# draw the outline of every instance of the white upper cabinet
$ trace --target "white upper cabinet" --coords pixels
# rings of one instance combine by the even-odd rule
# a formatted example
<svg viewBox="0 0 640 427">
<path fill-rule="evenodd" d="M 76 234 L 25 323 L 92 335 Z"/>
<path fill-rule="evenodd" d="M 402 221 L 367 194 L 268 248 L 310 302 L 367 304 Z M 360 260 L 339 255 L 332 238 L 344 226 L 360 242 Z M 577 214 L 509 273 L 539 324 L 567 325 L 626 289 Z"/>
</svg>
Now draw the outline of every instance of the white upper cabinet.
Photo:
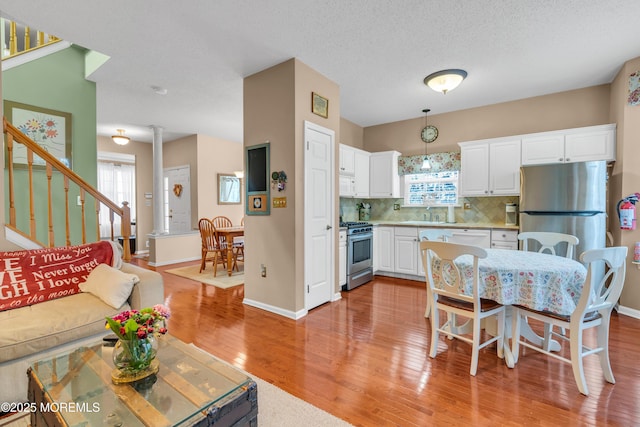
<svg viewBox="0 0 640 427">
<path fill-rule="evenodd" d="M 491 196 L 518 195 L 520 191 L 520 139 L 500 138 L 501 139 L 474 141 L 459 143 L 461 151 L 460 196 Z"/>
<path fill-rule="evenodd" d="M 369 196 L 372 198 L 400 198 L 400 178 L 398 174 L 398 159 L 401 153 L 394 151 L 387 151 L 383 152 L 370 153 L 370 167 Z"/>
<path fill-rule="evenodd" d="M 350 197 L 369 198 L 369 174 L 370 168 L 369 159 L 370 153 L 347 145 L 340 144 L 339 149 L 339 195 L 343 197 Z"/>
<path fill-rule="evenodd" d="M 355 167 L 354 196 L 360 198 L 369 198 L 370 165 L 370 153 L 360 150 L 355 150 Z"/>
<path fill-rule="evenodd" d="M 355 149 L 347 145 L 339 144 L 339 174 L 344 175 L 355 175 Z"/>
<path fill-rule="evenodd" d="M 616 124 L 603 125 L 571 129 L 522 136 L 522 165 L 528 165 L 562 163 L 568 163 L 599 160 L 611 161 L 615 160 L 615 138 Z"/>
</svg>

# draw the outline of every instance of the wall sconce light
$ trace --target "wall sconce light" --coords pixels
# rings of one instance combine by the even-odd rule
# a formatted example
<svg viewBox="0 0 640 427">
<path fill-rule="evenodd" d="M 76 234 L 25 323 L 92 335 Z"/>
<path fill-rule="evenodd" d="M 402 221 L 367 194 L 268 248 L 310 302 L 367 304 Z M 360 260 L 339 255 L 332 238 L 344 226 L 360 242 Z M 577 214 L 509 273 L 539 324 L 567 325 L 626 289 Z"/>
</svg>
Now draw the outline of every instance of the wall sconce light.
<svg viewBox="0 0 640 427">
<path fill-rule="evenodd" d="M 445 94 L 449 91 L 455 89 L 467 76 L 467 72 L 460 69 L 448 69 L 433 73 L 424 78 L 424 84 L 425 84 L 435 91 Z"/>
<path fill-rule="evenodd" d="M 124 135 L 125 130 L 121 129 L 117 129 L 117 135 L 113 135 L 112 138 L 115 143 L 119 145 L 125 145 L 129 143 L 130 139 L 130 138 Z"/>
</svg>

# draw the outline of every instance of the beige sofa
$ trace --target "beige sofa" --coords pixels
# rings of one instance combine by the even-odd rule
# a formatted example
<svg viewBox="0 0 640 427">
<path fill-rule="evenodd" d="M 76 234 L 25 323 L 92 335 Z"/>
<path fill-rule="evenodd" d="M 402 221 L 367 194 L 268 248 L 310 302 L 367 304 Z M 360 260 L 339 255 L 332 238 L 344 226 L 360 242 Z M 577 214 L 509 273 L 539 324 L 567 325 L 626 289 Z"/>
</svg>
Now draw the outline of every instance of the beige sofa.
<svg viewBox="0 0 640 427">
<path fill-rule="evenodd" d="M 124 263 L 120 270 L 125 273 L 138 275 L 140 281 L 135 285 L 126 303 L 118 309 L 106 304 L 99 298 L 88 292 L 84 292 L 29 306 L 0 312 L 0 402 L 18 402 L 27 400 L 27 369 L 32 362 L 46 358 L 54 354 L 98 341 L 109 332 L 105 327 L 105 317 L 114 315 L 124 310 L 145 308 L 164 302 L 164 289 L 162 277 L 159 273 L 130 264 Z"/>
</svg>

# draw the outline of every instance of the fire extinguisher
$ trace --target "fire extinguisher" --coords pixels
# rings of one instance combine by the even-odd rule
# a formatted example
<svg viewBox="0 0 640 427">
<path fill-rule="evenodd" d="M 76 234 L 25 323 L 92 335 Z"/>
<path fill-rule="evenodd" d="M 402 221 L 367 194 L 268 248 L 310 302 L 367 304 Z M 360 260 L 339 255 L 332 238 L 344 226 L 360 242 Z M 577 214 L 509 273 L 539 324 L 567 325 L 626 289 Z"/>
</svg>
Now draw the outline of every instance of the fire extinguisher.
<svg viewBox="0 0 640 427">
<path fill-rule="evenodd" d="M 624 198 L 618 202 L 617 207 L 617 211 L 620 222 L 620 228 L 626 230 L 635 230 L 636 226 L 636 214 L 635 205 L 640 199 L 640 193 L 635 193 L 631 195 Z"/>
</svg>

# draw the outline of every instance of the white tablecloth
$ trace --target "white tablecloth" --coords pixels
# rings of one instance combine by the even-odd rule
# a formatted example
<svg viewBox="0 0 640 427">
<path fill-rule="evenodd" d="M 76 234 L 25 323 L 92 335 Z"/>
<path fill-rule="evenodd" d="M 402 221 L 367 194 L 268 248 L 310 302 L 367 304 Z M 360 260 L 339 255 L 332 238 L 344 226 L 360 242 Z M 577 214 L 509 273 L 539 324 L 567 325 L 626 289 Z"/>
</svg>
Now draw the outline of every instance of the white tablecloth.
<svg viewBox="0 0 640 427">
<path fill-rule="evenodd" d="M 573 312 L 580 297 L 586 274 L 586 268 L 579 262 L 562 257 L 534 252 L 494 249 L 487 249 L 487 258 L 479 259 L 480 297 L 493 300 L 505 305 L 520 305 L 537 310 L 543 310 L 567 316 Z M 465 286 L 464 293 L 472 294 L 473 267 L 472 258 L 470 255 L 457 258 L 456 263 L 464 279 Z M 436 287 L 440 279 L 436 277 Z"/>
</svg>

